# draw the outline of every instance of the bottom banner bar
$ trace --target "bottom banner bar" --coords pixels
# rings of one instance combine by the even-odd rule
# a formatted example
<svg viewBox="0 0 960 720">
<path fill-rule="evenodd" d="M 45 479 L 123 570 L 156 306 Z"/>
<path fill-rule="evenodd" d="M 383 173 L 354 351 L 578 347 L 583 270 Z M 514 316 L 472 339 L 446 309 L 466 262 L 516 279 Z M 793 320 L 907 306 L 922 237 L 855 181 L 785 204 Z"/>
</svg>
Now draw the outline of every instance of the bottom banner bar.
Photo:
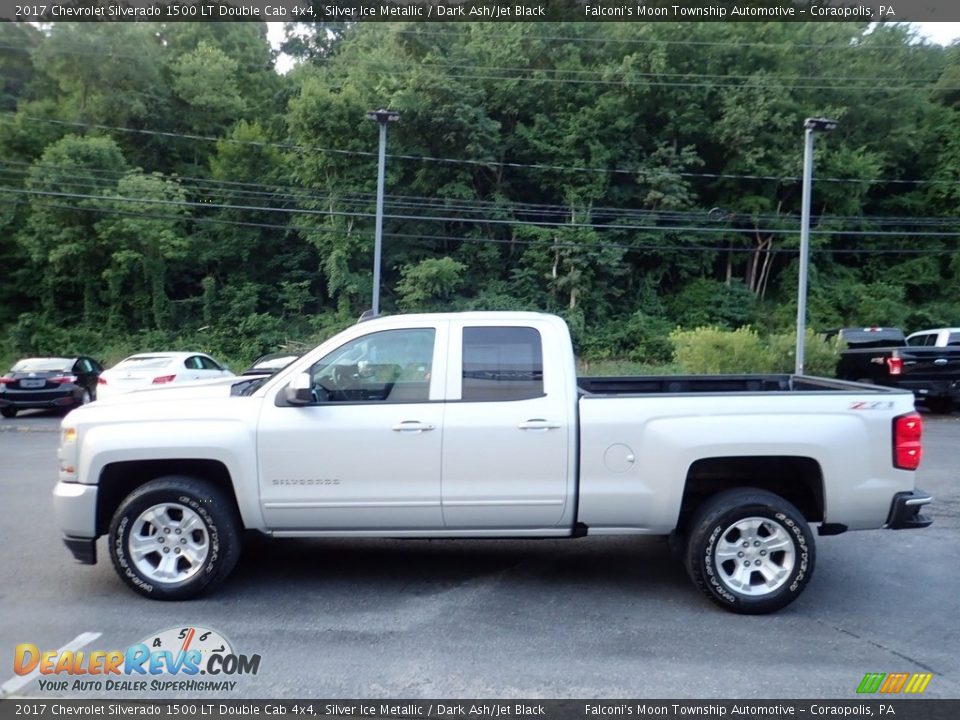
<svg viewBox="0 0 960 720">
<path fill-rule="evenodd" d="M 472 720 L 539 718 L 550 720 L 648 719 L 685 720 L 692 718 L 727 718 L 744 719 L 777 717 L 808 718 L 819 720 L 842 718 L 889 718 L 893 720 L 954 720 L 960 716 L 960 700 L 754 700 L 746 701 L 724 700 L 703 701 L 689 700 L 372 700 L 213 700 L 209 698 L 184 700 L 63 700 L 42 698 L 0 699 L 0 720 L 28 717 L 145 717 L 184 720 L 203 718 L 268 716 L 342 718 L 368 718 L 372 720 L 465 718 Z"/>
</svg>

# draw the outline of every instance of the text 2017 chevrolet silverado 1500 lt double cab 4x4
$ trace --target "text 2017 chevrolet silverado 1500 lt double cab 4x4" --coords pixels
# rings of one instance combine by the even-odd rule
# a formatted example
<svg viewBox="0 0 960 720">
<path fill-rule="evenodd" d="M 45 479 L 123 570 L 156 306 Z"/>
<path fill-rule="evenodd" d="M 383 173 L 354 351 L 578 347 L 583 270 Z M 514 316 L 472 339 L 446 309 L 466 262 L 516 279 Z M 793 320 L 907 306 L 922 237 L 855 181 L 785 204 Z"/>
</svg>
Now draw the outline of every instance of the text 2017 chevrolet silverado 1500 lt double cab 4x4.
<svg viewBox="0 0 960 720">
<path fill-rule="evenodd" d="M 123 582 L 145 596 L 161 599 L 190 598 L 222 581 L 237 562 L 243 528 L 279 537 L 572 537 L 607 534 L 674 535 L 694 583 L 715 603 L 739 613 L 765 613 L 784 607 L 804 589 L 815 567 L 814 523 L 822 535 L 861 529 L 926 527 L 930 522 L 918 512 L 932 498 L 914 488 L 914 471 L 920 460 L 921 423 L 909 392 L 801 376 L 578 378 L 567 325 L 554 316 L 532 313 L 470 313 L 385 317 L 363 322 L 330 339 L 271 377 L 182 389 L 147 390 L 78 408 L 63 420 L 55 508 L 66 544 L 80 562 L 96 562 L 96 537 L 107 535 L 110 555 Z"/>
</svg>

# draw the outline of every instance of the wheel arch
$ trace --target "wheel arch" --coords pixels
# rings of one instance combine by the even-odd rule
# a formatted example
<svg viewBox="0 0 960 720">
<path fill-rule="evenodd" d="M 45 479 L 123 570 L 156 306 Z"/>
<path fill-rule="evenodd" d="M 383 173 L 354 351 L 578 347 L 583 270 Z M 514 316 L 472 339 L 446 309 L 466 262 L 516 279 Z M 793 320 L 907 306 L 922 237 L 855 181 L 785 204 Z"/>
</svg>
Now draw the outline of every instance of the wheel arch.
<svg viewBox="0 0 960 720">
<path fill-rule="evenodd" d="M 190 458 L 121 461 L 113 462 L 104 467 L 99 477 L 96 514 L 96 532 L 98 536 L 107 534 L 112 517 L 125 498 L 138 488 L 155 479 L 167 476 L 187 476 L 208 482 L 222 491 L 231 502 L 235 513 L 243 526 L 242 514 L 239 509 L 231 476 L 225 464 L 217 460 Z"/>
<path fill-rule="evenodd" d="M 800 511 L 808 522 L 822 522 L 825 516 L 825 502 L 823 472 L 818 462 L 812 458 L 800 456 L 771 455 L 767 456 L 715 457 L 698 459 L 690 465 L 686 475 L 677 524 L 677 530 L 683 533 L 697 509 L 707 500 L 720 492 L 740 488 L 754 488 L 768 491 L 789 501 Z"/>
</svg>

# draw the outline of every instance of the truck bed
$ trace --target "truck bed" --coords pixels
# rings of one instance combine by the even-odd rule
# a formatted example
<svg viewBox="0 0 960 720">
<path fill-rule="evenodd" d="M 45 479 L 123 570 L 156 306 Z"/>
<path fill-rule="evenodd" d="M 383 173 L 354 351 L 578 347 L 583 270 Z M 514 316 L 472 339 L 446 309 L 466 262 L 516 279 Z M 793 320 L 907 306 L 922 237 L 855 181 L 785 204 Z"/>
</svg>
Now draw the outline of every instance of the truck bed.
<svg viewBox="0 0 960 720">
<path fill-rule="evenodd" d="M 867 387 L 862 384 L 816 377 L 780 374 L 753 375 L 752 374 L 707 376 L 693 375 L 661 376 L 578 377 L 577 384 L 581 393 L 589 395 L 629 395 L 745 392 L 750 393 L 767 392 L 834 391 L 860 392 L 885 391 L 880 387 Z"/>
</svg>

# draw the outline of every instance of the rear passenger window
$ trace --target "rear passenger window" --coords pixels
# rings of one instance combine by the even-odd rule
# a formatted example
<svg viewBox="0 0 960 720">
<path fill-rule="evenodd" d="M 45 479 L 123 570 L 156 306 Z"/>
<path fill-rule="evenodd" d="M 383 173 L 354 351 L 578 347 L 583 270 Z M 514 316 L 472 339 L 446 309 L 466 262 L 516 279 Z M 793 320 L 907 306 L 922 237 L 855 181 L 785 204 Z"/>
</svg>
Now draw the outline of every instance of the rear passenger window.
<svg viewBox="0 0 960 720">
<path fill-rule="evenodd" d="M 541 337 L 536 329 L 524 327 L 468 327 L 463 330 L 463 350 L 462 401 L 492 401 L 521 400 L 543 396 L 543 369 Z"/>
<path fill-rule="evenodd" d="M 198 356 L 199 361 L 202 369 L 209 370 L 213 370 L 220 371 L 222 368 L 216 364 L 213 360 L 205 356 Z"/>
</svg>

